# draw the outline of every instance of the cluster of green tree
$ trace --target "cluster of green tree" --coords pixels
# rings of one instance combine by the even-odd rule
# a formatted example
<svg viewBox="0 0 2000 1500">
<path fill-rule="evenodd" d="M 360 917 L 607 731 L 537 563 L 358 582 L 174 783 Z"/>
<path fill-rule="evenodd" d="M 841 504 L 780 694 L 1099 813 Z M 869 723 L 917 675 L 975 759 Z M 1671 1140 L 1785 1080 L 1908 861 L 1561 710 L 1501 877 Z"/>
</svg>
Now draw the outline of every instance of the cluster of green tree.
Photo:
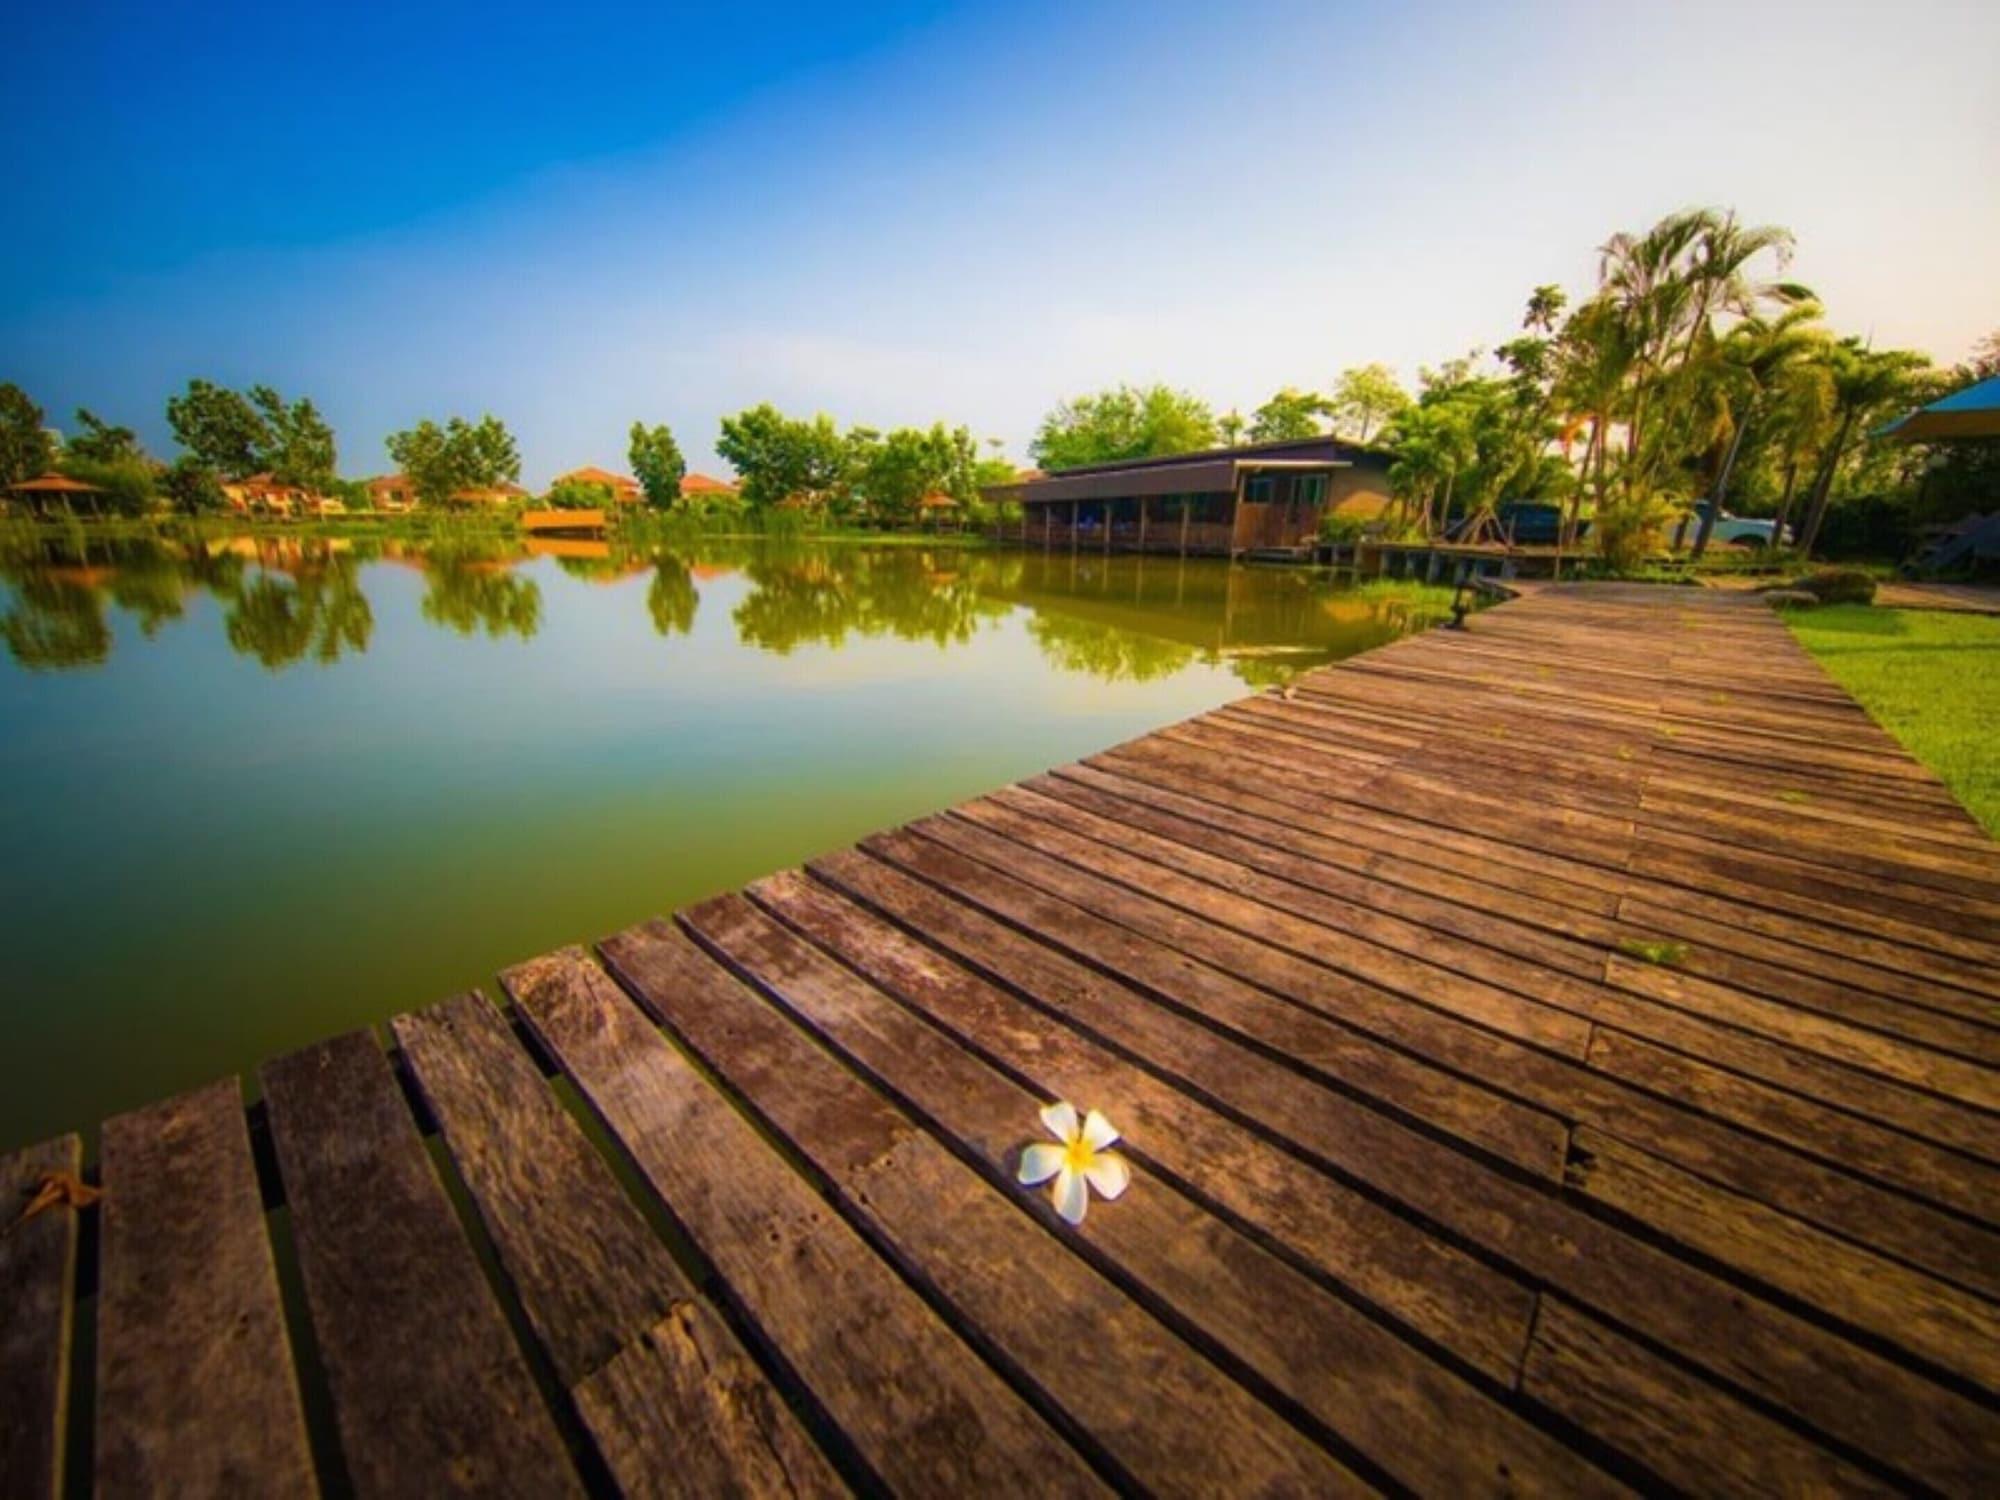
<svg viewBox="0 0 2000 1500">
<path fill-rule="evenodd" d="M 663 509 L 674 507 L 682 498 L 681 485 L 686 473 L 685 460 L 669 428 L 663 424 L 648 427 L 644 422 L 634 421 L 629 434 L 628 461 L 649 505 Z"/>
<path fill-rule="evenodd" d="M 1880 350 L 1829 329 L 1810 289 L 1782 278 L 1794 241 L 1784 228 L 1744 225 L 1731 213 L 1699 208 L 1670 215 L 1644 232 L 1614 234 L 1601 249 L 1598 284 L 1590 297 L 1565 315 L 1565 298 L 1556 287 L 1540 287 L 1530 296 L 1522 335 L 1497 347 L 1498 373 L 1474 374 L 1476 355 L 1425 376 L 1416 405 L 1395 423 L 1401 485 L 1422 518 L 1454 497 L 1473 516 L 1508 499 L 1565 499 L 1571 529 L 1588 504 L 1598 549 L 1616 566 L 1635 564 L 1667 520 L 1698 502 L 1697 554 L 1724 508 L 1774 516 L 1779 538 L 1795 529 L 1801 549 L 1811 551 L 1836 499 L 1911 480 L 1923 457 L 1904 448 L 1859 441 L 1874 424 L 1964 382 L 1971 372 L 1940 371 L 1914 351 Z"/>
<path fill-rule="evenodd" d="M 169 398 L 166 408 L 168 424 L 183 452 L 166 473 L 165 489 L 177 508 L 188 512 L 222 507 L 222 484 L 268 473 L 276 482 L 315 493 L 329 493 L 337 480 L 337 453 L 334 432 L 308 397 L 289 403 L 271 386 L 254 385 L 247 394 L 193 378 L 184 392 Z"/>
<path fill-rule="evenodd" d="M 1674 516 L 1700 511 L 1692 545 L 1699 554 L 1723 509 L 1775 518 L 1776 532 L 1810 551 L 1823 537 L 1875 548 L 1924 520 L 1991 505 L 2000 488 L 2000 447 L 1990 442 L 1911 447 L 1862 441 L 1875 424 L 2000 369 L 2000 333 L 1987 338 L 1972 364 L 1944 370 L 1916 351 L 1882 349 L 1829 328 L 1811 291 L 1782 277 L 1794 244 L 1783 228 L 1742 225 L 1733 213 L 1699 208 L 1670 215 L 1643 233 L 1616 233 L 1601 247 L 1598 286 L 1573 310 L 1558 286 L 1534 288 L 1516 336 L 1422 372 L 1412 395 L 1380 364 L 1346 370 L 1327 394 L 1283 388 L 1245 419 L 1167 385 L 1124 386 L 1062 402 L 1043 419 L 1031 451 L 1050 470 L 1329 433 L 1391 450 L 1398 507 L 1389 524 L 1430 533 L 1454 520 L 1471 533 L 1508 501 L 1562 502 L 1571 538 L 1588 512 L 1596 545 L 1616 567 L 1634 564 Z M 1851 518 L 1827 523 L 1844 506 Z"/>
<path fill-rule="evenodd" d="M 843 433 L 830 417 L 790 418 L 766 403 L 723 419 L 715 450 L 737 470 L 743 503 L 754 511 L 794 505 L 839 521 L 895 525 L 918 519 L 928 496 L 946 495 L 972 520 L 982 516 L 981 487 L 1013 479 L 1013 467 L 997 457 L 982 457 L 969 429 L 936 423 L 927 429 L 899 428 L 886 433 L 857 425 Z"/>
<path fill-rule="evenodd" d="M 488 413 L 475 423 L 455 416 L 441 424 L 429 418 L 386 438 L 390 459 L 409 480 L 417 501 L 428 506 L 443 507 L 461 492 L 487 489 L 518 480 L 521 465 L 516 441 L 503 422 Z"/>
<path fill-rule="evenodd" d="M 1199 396 L 1161 384 L 1125 385 L 1063 401 L 1044 417 L 1030 449 L 1040 467 L 1052 471 L 1254 443 L 1300 440 L 1332 433 L 1360 445 L 1378 435 L 1385 422 L 1411 403 L 1390 371 L 1378 364 L 1343 371 L 1328 394 L 1283 387 L 1245 418 L 1235 409 L 1219 415 Z"/>
<path fill-rule="evenodd" d="M 1699 556 L 1724 510 L 1774 519 L 1774 535 L 1810 552 L 1828 537 L 1828 516 L 1865 502 L 1909 516 L 1920 502 L 1954 515 L 1994 468 L 1991 445 L 1926 448 L 1862 441 L 1876 425 L 2000 367 L 2000 334 L 1987 340 L 1975 365 L 1940 370 L 1921 352 L 1880 348 L 1829 328 L 1811 290 L 1784 277 L 1794 240 L 1784 228 L 1743 225 L 1733 213 L 1698 208 L 1670 215 L 1644 232 L 1614 234 L 1600 250 L 1598 286 L 1574 309 L 1554 285 L 1531 292 L 1519 336 L 1498 345 L 1484 369 L 1479 351 L 1422 375 L 1416 401 L 1391 419 L 1386 436 L 1399 456 L 1393 471 L 1405 520 L 1431 528 L 1455 514 L 1476 523 L 1508 500 L 1561 501 L 1571 538 L 1588 510 L 1595 547 L 1615 568 L 1635 566 L 1673 518 L 1699 513 L 1688 539 Z"/>
<path fill-rule="evenodd" d="M 102 508 L 121 514 L 140 514 L 150 506 L 159 489 L 158 467 L 147 458 L 132 429 L 106 422 L 87 408 L 77 408 L 74 433 L 63 443 L 48 425 L 44 411 L 17 384 L 0 384 L 0 488 L 57 471 L 102 491 Z"/>
</svg>

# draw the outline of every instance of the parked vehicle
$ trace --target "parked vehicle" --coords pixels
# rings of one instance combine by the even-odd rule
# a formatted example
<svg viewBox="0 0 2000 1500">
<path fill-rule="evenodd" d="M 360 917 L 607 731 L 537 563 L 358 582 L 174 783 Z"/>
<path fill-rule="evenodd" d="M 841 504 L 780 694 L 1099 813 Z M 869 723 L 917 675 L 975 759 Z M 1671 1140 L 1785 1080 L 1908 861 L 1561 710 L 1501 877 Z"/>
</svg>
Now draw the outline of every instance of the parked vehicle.
<svg viewBox="0 0 2000 1500">
<path fill-rule="evenodd" d="M 1724 511 L 1717 518 L 1710 534 L 1711 544 L 1731 544 L 1754 549 L 1772 546 L 1776 519 L 1738 517 Z M 1674 532 L 1673 545 L 1677 548 L 1691 546 L 1699 532 L 1701 520 L 1710 507 L 1704 502 L 1696 505 L 1684 515 Z M 1787 533 L 1788 540 L 1792 534 L 1789 527 Z"/>
</svg>

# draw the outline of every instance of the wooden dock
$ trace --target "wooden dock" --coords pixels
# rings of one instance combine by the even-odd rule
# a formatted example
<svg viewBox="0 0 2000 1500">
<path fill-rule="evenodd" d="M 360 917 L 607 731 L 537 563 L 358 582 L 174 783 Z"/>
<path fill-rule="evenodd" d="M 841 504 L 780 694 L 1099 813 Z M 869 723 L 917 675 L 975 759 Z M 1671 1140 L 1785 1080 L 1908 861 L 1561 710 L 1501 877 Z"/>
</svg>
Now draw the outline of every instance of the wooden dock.
<svg viewBox="0 0 2000 1500">
<path fill-rule="evenodd" d="M 234 1078 L 103 1124 L 90 1208 L 46 1211 L 0 1238 L 0 1493 L 449 1495 L 1273 1493 L 2000 1493 L 2000 849 L 1833 684 L 1759 602 L 1702 590 L 1557 587 L 1357 658 L 642 927 L 511 969 L 493 1000 L 469 994 L 270 1063 L 253 1107 Z M 1123 1132 L 1133 1185 L 1071 1230 L 1013 1172 L 1052 1098 L 1103 1109 Z M 73 1135 L 0 1158 L 7 1200 L 84 1161 Z"/>
</svg>

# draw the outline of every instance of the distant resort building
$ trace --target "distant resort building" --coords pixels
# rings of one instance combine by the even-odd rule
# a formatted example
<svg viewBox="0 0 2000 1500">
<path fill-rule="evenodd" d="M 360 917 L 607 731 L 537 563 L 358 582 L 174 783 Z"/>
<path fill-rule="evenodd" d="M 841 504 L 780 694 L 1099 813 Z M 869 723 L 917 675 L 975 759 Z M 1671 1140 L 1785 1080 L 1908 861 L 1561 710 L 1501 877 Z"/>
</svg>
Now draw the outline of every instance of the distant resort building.
<svg viewBox="0 0 2000 1500">
<path fill-rule="evenodd" d="M 51 472 L 8 486 L 6 493 L 10 500 L 38 513 L 73 513 L 85 509 L 94 515 L 100 513 L 105 490 L 58 473 Z"/>
<path fill-rule="evenodd" d="M 365 482 L 372 508 L 377 511 L 391 513 L 405 512 L 415 508 L 417 503 L 414 485 L 406 474 L 398 473 L 371 478 Z"/>
<path fill-rule="evenodd" d="M 636 479 L 594 467 L 586 466 L 558 476 L 553 483 L 554 487 L 569 484 L 596 486 L 607 489 L 618 504 L 629 505 L 638 503 L 641 497 L 641 487 Z"/>
<path fill-rule="evenodd" d="M 416 509 L 419 503 L 413 481 L 405 474 L 398 473 L 370 478 L 366 483 L 372 508 L 383 513 L 400 513 Z M 528 491 L 517 484 L 503 482 L 496 486 L 471 488 L 455 491 L 449 498 L 451 504 L 463 506 L 494 506 L 510 504 L 528 497 Z"/>
<path fill-rule="evenodd" d="M 680 486 L 682 498 L 701 500 L 735 500 L 740 496 L 736 485 L 699 473 L 689 473 L 684 476 Z"/>
<path fill-rule="evenodd" d="M 282 480 L 269 471 L 222 483 L 222 492 L 232 509 L 243 515 L 264 514 L 287 516 L 298 514 L 324 515 L 346 513 L 344 503 L 311 490 Z"/>
<path fill-rule="evenodd" d="M 1020 505 L 1018 537 L 1022 544 L 1232 556 L 1260 552 L 1291 552 L 1312 545 L 1323 517 L 1336 511 L 1373 518 L 1390 501 L 1389 453 L 1330 437 L 1317 437 L 1069 469 L 1046 475 L 1025 475 L 982 491 L 989 501 Z"/>
<path fill-rule="evenodd" d="M 511 482 L 504 481 L 494 486 L 470 488 L 454 491 L 449 498 L 451 504 L 463 506 L 498 506 L 511 504 L 529 497 L 529 492 L 521 486 Z"/>
</svg>

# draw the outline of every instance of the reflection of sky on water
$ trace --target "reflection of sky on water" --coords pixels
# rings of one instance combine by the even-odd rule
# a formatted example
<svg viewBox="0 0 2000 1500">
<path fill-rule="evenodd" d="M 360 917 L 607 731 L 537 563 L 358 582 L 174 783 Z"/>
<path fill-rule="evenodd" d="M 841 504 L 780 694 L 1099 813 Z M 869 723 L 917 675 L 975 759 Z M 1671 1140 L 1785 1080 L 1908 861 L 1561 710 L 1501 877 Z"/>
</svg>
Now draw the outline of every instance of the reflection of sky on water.
<svg viewBox="0 0 2000 1500">
<path fill-rule="evenodd" d="M 18 997 L 9 1025 L 11 1067 L 0 1068 L 0 1147 L 70 1127 L 486 980 L 507 962 L 624 926 L 1239 696 L 1281 648 L 1317 661 L 1386 639 L 1404 627 L 1397 609 L 1370 600 L 1351 620 L 1325 585 L 1292 573 L 1168 559 L 1092 561 L 902 545 L 875 548 L 725 543 L 672 552 L 536 555 L 467 544 L 423 550 L 357 541 L 344 548 L 262 539 L 194 548 L 127 545 L 80 555 L 0 543 L 0 826 L 12 857 L 0 864 L 0 936 Z"/>
</svg>

